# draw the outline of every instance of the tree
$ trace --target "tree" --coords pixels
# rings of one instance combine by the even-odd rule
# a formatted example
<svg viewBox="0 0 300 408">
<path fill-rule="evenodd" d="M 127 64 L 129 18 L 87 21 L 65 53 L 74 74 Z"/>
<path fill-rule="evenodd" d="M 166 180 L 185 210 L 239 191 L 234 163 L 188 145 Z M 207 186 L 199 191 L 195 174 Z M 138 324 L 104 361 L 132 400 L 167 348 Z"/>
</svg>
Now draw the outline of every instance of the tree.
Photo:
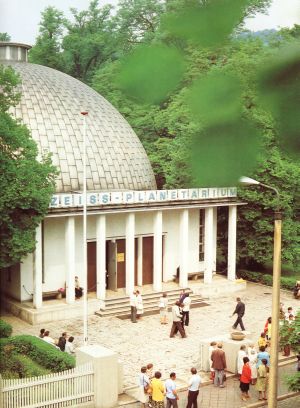
<svg viewBox="0 0 300 408">
<path fill-rule="evenodd" d="M 0 65 L 0 88 L 5 91 L 1 94 L 0 105 L 0 188 L 1 192 L 0 201 L 0 267 L 7 267 L 20 261 L 22 257 L 34 250 L 35 246 L 35 229 L 44 217 L 48 210 L 50 199 L 54 191 L 56 170 L 52 164 L 49 156 L 39 157 L 37 145 L 31 137 L 28 128 L 11 117 L 8 112 L 9 107 L 17 104 L 21 96 L 16 90 L 16 86 L 19 82 L 19 78 L 12 68 Z"/>
<path fill-rule="evenodd" d="M 0 33 L 0 41 L 11 41 L 11 38 L 9 34 L 7 33 Z"/>
</svg>

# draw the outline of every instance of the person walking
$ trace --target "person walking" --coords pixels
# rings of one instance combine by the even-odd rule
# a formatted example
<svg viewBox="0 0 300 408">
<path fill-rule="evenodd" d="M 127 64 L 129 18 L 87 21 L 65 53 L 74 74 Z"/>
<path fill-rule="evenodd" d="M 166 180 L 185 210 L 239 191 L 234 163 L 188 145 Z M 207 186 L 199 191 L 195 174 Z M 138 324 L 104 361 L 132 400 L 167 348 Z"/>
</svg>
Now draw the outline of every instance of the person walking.
<svg viewBox="0 0 300 408">
<path fill-rule="evenodd" d="M 182 322 L 183 326 L 189 326 L 189 316 L 191 301 L 191 297 L 190 299 L 189 293 L 186 293 L 186 295 L 182 303 Z"/>
<path fill-rule="evenodd" d="M 161 380 L 161 373 L 158 371 L 156 371 L 151 381 L 152 397 L 152 408 L 164 408 L 164 397 L 165 389 L 162 381 Z"/>
<path fill-rule="evenodd" d="M 159 300 L 160 318 L 160 323 L 163 324 L 167 324 L 168 306 L 168 302 L 167 293 L 163 293 Z"/>
<path fill-rule="evenodd" d="M 222 343 L 218 343 L 217 346 L 216 350 L 212 351 L 211 357 L 212 363 L 212 368 L 213 368 L 215 372 L 214 383 L 215 386 L 220 386 L 220 388 L 224 388 L 224 383 L 223 385 L 224 379 L 224 371 L 226 368 L 226 358 L 224 350 L 221 348 L 223 347 Z"/>
<path fill-rule="evenodd" d="M 250 399 L 249 391 L 251 379 L 251 369 L 249 363 L 249 359 L 246 355 L 243 359 L 243 364 L 242 373 L 240 377 L 240 378 L 241 399 L 246 402 L 249 397 Z"/>
<path fill-rule="evenodd" d="M 133 323 L 137 323 L 136 319 L 137 309 L 137 300 L 136 291 L 133 291 L 132 295 L 130 296 L 130 300 L 131 316 L 131 322 Z"/>
<path fill-rule="evenodd" d="M 175 381 L 176 379 L 176 374 L 175 372 L 171 372 L 170 374 L 170 378 L 166 380 L 165 384 L 166 396 L 167 401 L 166 408 L 171 408 L 169 407 L 178 408 L 178 404 L 177 402 L 179 399 L 176 388 L 177 388 L 176 385 Z"/>
<path fill-rule="evenodd" d="M 145 408 L 148 401 L 148 394 L 150 387 L 150 381 L 146 373 L 148 367 L 144 366 L 142 368 L 141 366 L 141 371 L 139 375 L 138 381 L 139 385 L 139 390 L 138 397 L 137 399 L 141 402 L 142 408 Z"/>
<path fill-rule="evenodd" d="M 173 322 L 170 334 L 170 338 L 173 338 L 176 332 L 179 331 L 181 335 L 182 339 L 183 338 L 187 337 L 184 330 L 183 325 L 182 327 L 180 308 L 180 304 L 178 300 L 172 307 L 172 316 Z"/>
<path fill-rule="evenodd" d="M 245 331 L 245 328 L 242 319 L 245 313 L 245 304 L 242 302 L 240 297 L 237 297 L 236 299 L 237 303 L 236 307 L 232 315 L 237 314 L 237 319 L 232 328 L 235 329 L 236 329 L 239 323 L 240 326 L 242 331 Z"/>
<path fill-rule="evenodd" d="M 189 381 L 188 392 L 188 400 L 186 408 L 191 408 L 193 405 L 193 408 L 197 408 L 197 399 L 199 394 L 199 390 L 201 382 L 201 379 L 197 372 L 196 368 L 192 367 L 191 370 L 192 375 Z"/>
</svg>

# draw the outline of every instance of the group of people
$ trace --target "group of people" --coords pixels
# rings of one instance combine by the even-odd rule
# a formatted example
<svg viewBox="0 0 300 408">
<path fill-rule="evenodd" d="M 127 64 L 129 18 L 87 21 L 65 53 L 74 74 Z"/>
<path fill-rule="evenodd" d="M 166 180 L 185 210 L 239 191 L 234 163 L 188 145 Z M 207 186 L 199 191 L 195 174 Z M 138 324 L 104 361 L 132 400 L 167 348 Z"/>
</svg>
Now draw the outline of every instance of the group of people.
<svg viewBox="0 0 300 408">
<path fill-rule="evenodd" d="M 63 352 L 65 352 L 69 354 L 75 354 L 74 338 L 75 337 L 71 336 L 68 337 L 66 332 L 63 332 L 62 334 L 57 341 L 52 338 L 49 331 L 45 329 L 41 329 L 40 331 L 39 338 L 52 345 Z"/>
<path fill-rule="evenodd" d="M 161 371 L 153 371 L 153 364 L 149 364 L 142 367 L 139 377 L 139 400 L 144 408 L 147 402 L 150 408 L 163 408 L 165 399 L 166 397 L 166 408 L 178 408 L 178 402 L 179 398 L 177 390 L 176 379 L 176 372 L 171 372 L 168 379 L 164 382 L 161 379 Z M 191 375 L 188 386 L 187 404 L 187 408 L 197 408 L 197 399 L 201 382 L 201 378 L 197 372 L 196 368 L 192 367 L 191 370 Z"/>
</svg>

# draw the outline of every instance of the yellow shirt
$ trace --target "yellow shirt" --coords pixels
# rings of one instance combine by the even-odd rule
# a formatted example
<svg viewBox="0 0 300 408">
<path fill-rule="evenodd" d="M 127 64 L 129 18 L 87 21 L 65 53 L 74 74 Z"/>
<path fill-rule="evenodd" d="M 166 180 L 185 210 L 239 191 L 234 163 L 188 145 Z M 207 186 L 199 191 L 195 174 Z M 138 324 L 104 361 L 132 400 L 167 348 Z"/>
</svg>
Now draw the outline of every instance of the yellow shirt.
<svg viewBox="0 0 300 408">
<path fill-rule="evenodd" d="M 152 397 L 153 401 L 163 401 L 164 399 L 164 388 L 163 384 L 161 380 L 156 378 L 153 378 L 151 381 L 152 393 Z"/>
<path fill-rule="evenodd" d="M 263 346 L 266 347 L 267 343 L 266 339 L 263 337 L 259 337 L 258 341 L 258 345 L 259 347 Z"/>
</svg>

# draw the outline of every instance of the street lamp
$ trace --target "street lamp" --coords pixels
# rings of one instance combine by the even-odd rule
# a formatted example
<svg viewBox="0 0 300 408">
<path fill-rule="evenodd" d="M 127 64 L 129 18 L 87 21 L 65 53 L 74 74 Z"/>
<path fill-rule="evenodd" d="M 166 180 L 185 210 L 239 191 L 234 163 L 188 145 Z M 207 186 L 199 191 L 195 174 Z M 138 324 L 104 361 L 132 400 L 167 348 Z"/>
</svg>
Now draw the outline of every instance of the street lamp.
<svg viewBox="0 0 300 408">
<path fill-rule="evenodd" d="M 83 117 L 83 153 L 82 151 L 83 158 L 83 289 L 84 287 L 83 296 L 83 342 L 86 346 L 88 342 L 88 315 L 87 292 L 87 232 L 87 199 L 86 176 L 86 118 L 89 112 L 85 111 L 82 111 L 81 114 Z"/>
<path fill-rule="evenodd" d="M 246 177 L 241 177 L 239 181 L 241 184 L 248 185 L 260 185 L 275 192 L 277 196 L 277 201 L 276 208 L 274 212 L 274 241 L 273 264 L 273 278 L 272 301 L 272 315 L 271 338 L 271 348 L 270 352 L 271 356 L 271 361 L 269 381 L 268 406 L 270 408 L 277 408 L 277 395 L 278 373 L 278 361 L 279 343 L 278 339 L 279 331 L 279 320 L 280 298 L 280 288 L 281 266 L 281 240 L 282 218 L 279 206 L 279 193 L 277 189 L 271 186 L 262 183 L 256 180 Z"/>
</svg>

